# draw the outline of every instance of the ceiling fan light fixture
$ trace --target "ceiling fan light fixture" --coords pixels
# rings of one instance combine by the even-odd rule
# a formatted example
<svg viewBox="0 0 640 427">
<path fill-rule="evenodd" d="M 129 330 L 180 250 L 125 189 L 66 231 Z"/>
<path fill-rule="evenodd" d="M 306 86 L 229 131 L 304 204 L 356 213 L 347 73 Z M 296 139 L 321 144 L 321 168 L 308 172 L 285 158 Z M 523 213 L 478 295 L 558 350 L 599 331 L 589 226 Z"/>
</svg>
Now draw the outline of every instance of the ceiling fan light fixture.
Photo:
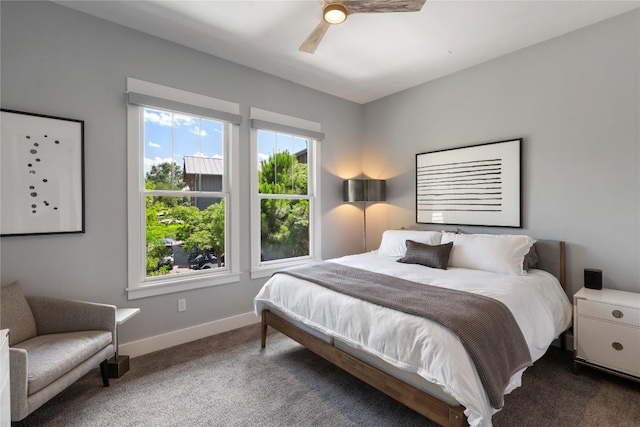
<svg viewBox="0 0 640 427">
<path fill-rule="evenodd" d="M 347 9 L 344 5 L 337 3 L 332 3 L 325 6 L 323 10 L 323 17 L 326 22 L 330 24 L 339 24 L 345 21 L 347 17 Z"/>
</svg>

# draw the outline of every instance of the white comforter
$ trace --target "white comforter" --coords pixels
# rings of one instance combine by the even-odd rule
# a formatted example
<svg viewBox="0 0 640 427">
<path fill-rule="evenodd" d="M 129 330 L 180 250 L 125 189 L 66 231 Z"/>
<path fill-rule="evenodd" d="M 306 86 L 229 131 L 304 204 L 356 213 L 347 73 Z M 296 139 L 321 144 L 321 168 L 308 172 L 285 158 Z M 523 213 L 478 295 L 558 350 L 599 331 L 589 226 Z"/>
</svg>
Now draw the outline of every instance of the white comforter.
<svg viewBox="0 0 640 427">
<path fill-rule="evenodd" d="M 458 337 L 442 326 L 425 319 L 365 302 L 289 276 L 280 274 L 272 277 L 265 285 L 254 300 L 256 315 L 269 306 L 275 307 L 292 317 L 328 335 L 339 338 L 353 346 L 376 356 L 401 369 L 414 373 L 438 385 L 464 407 L 470 426 L 491 426 L 491 416 L 496 412 L 490 404 L 474 365 Z M 571 324 L 571 306 L 558 281 L 549 273 L 539 270 L 531 270 L 527 276 L 510 276 L 475 270 L 452 268 L 441 270 L 415 265 L 396 263 L 397 258 L 382 256 L 374 252 L 329 260 L 334 262 L 432 285 L 471 292 L 494 298 L 509 307 L 522 331 L 534 362 L 544 354 L 553 340 Z M 521 385 L 522 370 L 512 377 L 505 395 Z"/>
</svg>

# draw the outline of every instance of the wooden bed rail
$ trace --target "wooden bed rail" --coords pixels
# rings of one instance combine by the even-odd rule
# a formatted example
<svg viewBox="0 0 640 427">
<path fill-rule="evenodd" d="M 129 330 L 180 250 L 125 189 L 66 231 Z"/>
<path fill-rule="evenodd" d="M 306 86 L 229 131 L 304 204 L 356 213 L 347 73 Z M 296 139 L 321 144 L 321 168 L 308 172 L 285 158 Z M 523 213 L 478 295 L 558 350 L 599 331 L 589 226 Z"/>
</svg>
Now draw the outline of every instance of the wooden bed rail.
<svg viewBox="0 0 640 427">
<path fill-rule="evenodd" d="M 354 376 L 429 419 L 445 427 L 464 427 L 468 425 L 463 406 L 452 406 L 421 391 L 364 362 L 300 329 L 265 309 L 262 313 L 261 336 L 261 347 L 265 348 L 268 325 L 296 341 L 311 351 Z"/>
</svg>

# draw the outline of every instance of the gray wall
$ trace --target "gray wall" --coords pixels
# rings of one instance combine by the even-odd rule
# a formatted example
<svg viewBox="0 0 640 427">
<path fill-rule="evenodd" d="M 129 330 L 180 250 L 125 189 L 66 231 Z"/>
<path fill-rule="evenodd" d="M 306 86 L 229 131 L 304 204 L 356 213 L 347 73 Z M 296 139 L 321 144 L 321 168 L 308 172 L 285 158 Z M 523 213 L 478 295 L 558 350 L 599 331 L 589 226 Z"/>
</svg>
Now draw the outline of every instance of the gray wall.
<svg viewBox="0 0 640 427">
<path fill-rule="evenodd" d="M 378 244 L 381 231 L 387 228 L 415 225 L 415 153 L 522 137 L 524 141 L 523 165 L 524 226 L 522 230 L 475 227 L 461 227 L 470 232 L 505 233 L 525 233 L 538 238 L 565 240 L 568 245 L 568 284 L 574 293 L 583 285 L 583 268 L 602 268 L 606 287 L 640 292 L 640 229 L 639 123 L 640 35 L 638 9 L 628 13 L 365 105 L 365 144 L 363 148 L 363 170 L 370 175 L 381 175 L 388 179 L 388 202 L 367 235 Z"/>
<path fill-rule="evenodd" d="M 1 102 L 2 108 L 85 120 L 85 146 L 86 234 L 1 238 L 1 280 L 3 284 L 20 279 L 26 293 L 89 300 L 125 306 L 140 306 L 141 314 L 122 328 L 120 344 L 251 311 L 253 298 L 265 280 L 250 280 L 248 272 L 250 263 L 249 208 L 249 129 L 246 124 L 241 127 L 241 181 L 241 239 L 241 282 L 192 291 L 130 301 L 126 297 L 127 238 L 126 181 L 126 111 L 124 94 L 127 76 L 240 103 L 245 118 L 251 106 L 320 122 L 327 137 L 322 143 L 322 161 L 323 259 L 358 252 L 362 236 L 360 227 L 362 219 L 356 210 L 341 206 L 341 180 L 360 173 L 363 110 L 360 105 L 315 91 L 266 74 L 50 3 L 2 1 L 1 6 Z M 187 298 L 187 312 L 177 313 L 177 298 Z"/>
<path fill-rule="evenodd" d="M 237 102 L 246 118 L 250 105 L 320 122 L 327 137 L 322 144 L 323 259 L 358 252 L 362 244 L 362 210 L 341 202 L 341 180 L 364 173 L 371 177 L 388 179 L 388 202 L 368 207 L 369 250 L 377 246 L 383 228 L 415 225 L 415 153 L 519 137 L 524 137 L 524 230 L 513 230 L 538 237 L 567 240 L 569 283 L 574 291 L 581 287 L 583 267 L 603 268 L 608 287 L 640 291 L 639 263 L 640 221 L 639 133 L 639 22 L 638 10 L 363 106 L 321 93 L 263 73 L 49 3 L 25 2 L 1 2 L 1 103 L 3 108 L 85 120 L 86 234 L 1 238 L 0 243 L 1 283 L 20 280 L 28 293 L 82 299 L 142 308 L 142 313 L 121 330 L 123 343 L 251 311 L 253 298 L 264 281 L 249 279 L 249 161 L 241 166 L 241 283 L 130 301 L 126 300 L 126 111 L 123 94 L 128 76 Z M 248 160 L 249 129 L 241 126 L 241 157 Z M 177 313 L 177 298 L 187 298 L 187 312 Z M 464 227 L 471 232 L 502 232 L 506 230 Z"/>
</svg>

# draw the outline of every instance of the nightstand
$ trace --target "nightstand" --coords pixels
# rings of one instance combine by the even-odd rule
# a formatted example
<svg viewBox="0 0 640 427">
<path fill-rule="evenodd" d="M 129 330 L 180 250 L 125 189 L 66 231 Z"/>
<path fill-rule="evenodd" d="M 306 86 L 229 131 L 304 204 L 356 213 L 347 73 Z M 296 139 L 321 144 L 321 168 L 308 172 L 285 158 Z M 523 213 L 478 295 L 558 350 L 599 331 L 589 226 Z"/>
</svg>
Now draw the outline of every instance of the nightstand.
<svg viewBox="0 0 640 427">
<path fill-rule="evenodd" d="M 574 372 L 577 373 L 578 365 L 588 366 L 640 382 L 640 294 L 609 289 L 598 290 L 582 288 L 574 297 Z"/>
</svg>

